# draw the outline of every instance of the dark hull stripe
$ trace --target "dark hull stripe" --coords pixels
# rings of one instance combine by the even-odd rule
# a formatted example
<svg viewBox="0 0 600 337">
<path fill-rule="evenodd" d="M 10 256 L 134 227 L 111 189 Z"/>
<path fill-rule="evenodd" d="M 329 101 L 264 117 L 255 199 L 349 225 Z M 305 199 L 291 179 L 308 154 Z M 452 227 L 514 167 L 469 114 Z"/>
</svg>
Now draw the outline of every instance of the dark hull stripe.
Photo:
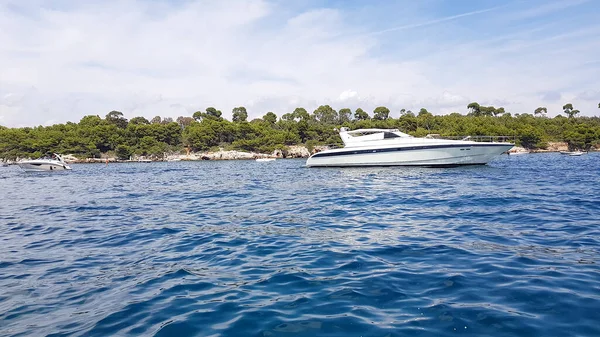
<svg viewBox="0 0 600 337">
<path fill-rule="evenodd" d="M 514 146 L 511 144 L 503 144 L 500 143 L 496 144 L 457 144 L 435 145 L 412 146 L 406 147 L 399 147 L 378 149 L 358 150 L 352 150 L 336 152 L 322 152 L 314 154 L 311 158 L 330 157 L 334 156 L 355 155 L 359 154 L 382 153 L 387 152 L 408 151 L 421 150 L 432 149 L 455 148 L 489 147 L 503 147 Z"/>
<path fill-rule="evenodd" d="M 426 168 L 448 168 L 468 166 L 477 166 L 488 165 L 485 163 L 469 163 L 467 164 L 418 164 L 420 165 L 412 164 L 380 164 L 368 165 L 364 164 L 340 165 L 323 165 L 307 166 L 309 167 L 318 168 L 316 167 L 331 168 L 371 168 L 376 167 L 374 168 L 381 167 L 410 167 L 419 168 L 417 167 Z"/>
<path fill-rule="evenodd" d="M 440 158 L 435 159 L 436 161 L 443 160 L 454 160 L 454 162 L 448 163 L 439 163 L 435 162 L 431 163 L 426 162 L 432 160 L 424 160 L 426 161 L 418 160 L 407 161 L 388 163 L 350 163 L 334 164 L 336 163 L 328 164 L 307 164 L 307 166 L 312 167 L 369 167 L 373 166 L 378 167 L 400 166 L 411 167 L 454 167 L 459 166 L 480 165 L 484 165 L 488 162 L 474 162 L 472 161 L 465 163 L 459 161 L 464 158 L 482 157 L 487 156 L 484 154 L 481 154 L 473 156 L 464 156 Z"/>
</svg>

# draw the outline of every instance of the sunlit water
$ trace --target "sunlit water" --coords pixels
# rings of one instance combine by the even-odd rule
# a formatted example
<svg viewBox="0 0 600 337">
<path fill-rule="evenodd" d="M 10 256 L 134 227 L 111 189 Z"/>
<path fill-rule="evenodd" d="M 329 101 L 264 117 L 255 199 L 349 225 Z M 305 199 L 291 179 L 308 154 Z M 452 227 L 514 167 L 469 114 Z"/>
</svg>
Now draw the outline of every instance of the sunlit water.
<svg viewBox="0 0 600 337">
<path fill-rule="evenodd" d="M 417 168 L 305 169 L 303 160 L 194 162 L 75 165 L 70 173 L 23 173 L 16 167 L 0 168 L 0 336 L 149 336 L 455 336 L 600 336 L 600 154 L 569 157 L 553 153 L 498 158 L 487 166 L 444 169 Z"/>
</svg>

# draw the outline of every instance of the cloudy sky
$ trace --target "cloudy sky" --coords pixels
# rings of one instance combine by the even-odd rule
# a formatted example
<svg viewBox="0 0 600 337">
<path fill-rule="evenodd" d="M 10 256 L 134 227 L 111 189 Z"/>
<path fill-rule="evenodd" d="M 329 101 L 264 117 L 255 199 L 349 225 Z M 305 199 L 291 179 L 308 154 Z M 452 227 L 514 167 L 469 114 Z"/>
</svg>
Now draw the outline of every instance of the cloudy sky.
<svg viewBox="0 0 600 337">
<path fill-rule="evenodd" d="M 423 106 L 437 114 L 466 111 L 466 105 L 473 100 L 486 105 L 503 106 L 512 113 L 532 112 L 537 106 L 548 106 L 550 116 L 560 113 L 563 103 L 571 102 L 587 116 L 600 115 L 600 0 L 369 0 L 76 0 L 0 0 L 0 126 L 32 126 L 79 120 L 83 115 L 96 114 L 103 116 L 112 109 L 122 111 L 126 117 L 159 115 L 165 117 L 189 116 L 195 111 L 214 105 L 229 119 L 233 106 L 246 106 L 252 119 L 272 110 L 280 116 L 301 105 L 311 111 L 320 104 L 371 110 L 378 105 L 389 106 L 395 118 L 401 108 L 417 110 Z"/>
</svg>

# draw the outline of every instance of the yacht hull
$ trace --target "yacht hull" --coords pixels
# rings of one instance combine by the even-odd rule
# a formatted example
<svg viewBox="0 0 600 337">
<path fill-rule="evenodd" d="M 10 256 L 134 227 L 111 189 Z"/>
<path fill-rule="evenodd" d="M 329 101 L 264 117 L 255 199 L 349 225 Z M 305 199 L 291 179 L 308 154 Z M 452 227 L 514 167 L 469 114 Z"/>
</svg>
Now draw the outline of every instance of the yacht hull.
<svg viewBox="0 0 600 337">
<path fill-rule="evenodd" d="M 486 164 L 495 157 L 511 149 L 514 144 L 502 143 L 470 143 L 468 144 L 433 145 L 375 148 L 345 148 L 341 150 L 329 150 L 315 154 L 308 158 L 306 166 L 311 167 L 339 167 L 362 166 L 439 166 L 444 167 L 466 165 L 482 165 Z"/>
<path fill-rule="evenodd" d="M 60 171 L 71 170 L 71 167 L 65 164 L 56 162 L 57 163 L 37 161 L 30 162 L 22 162 L 17 165 L 23 170 L 27 172 L 37 172 L 56 171 Z"/>
</svg>

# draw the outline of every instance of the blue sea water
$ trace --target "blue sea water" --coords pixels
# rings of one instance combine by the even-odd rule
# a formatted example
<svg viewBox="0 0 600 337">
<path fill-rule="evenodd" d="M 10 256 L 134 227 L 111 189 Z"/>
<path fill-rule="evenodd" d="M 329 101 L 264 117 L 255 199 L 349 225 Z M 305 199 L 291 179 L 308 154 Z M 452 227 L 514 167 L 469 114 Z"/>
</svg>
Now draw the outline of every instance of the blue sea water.
<svg viewBox="0 0 600 337">
<path fill-rule="evenodd" d="M 0 168 L 0 336 L 6 336 L 522 336 L 600 336 L 600 153 L 575 157 L 545 154 L 499 157 L 487 166 L 450 168 L 304 168 L 304 160 L 191 162 L 73 165 L 73 171 L 65 173 L 23 173 L 16 167 Z"/>
</svg>

